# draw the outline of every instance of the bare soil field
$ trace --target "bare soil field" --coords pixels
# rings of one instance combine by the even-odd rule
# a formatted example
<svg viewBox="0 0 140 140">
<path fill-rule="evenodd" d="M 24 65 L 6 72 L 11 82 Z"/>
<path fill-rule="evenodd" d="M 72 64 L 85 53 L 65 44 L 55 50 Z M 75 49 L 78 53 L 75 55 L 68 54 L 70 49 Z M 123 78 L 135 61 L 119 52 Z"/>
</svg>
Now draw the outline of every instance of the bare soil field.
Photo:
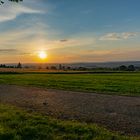
<svg viewBox="0 0 140 140">
<path fill-rule="evenodd" d="M 49 116 L 52 116 L 56 118 L 70 120 L 76 120 L 89 123 L 97 123 L 97 124 L 105 127 L 111 129 L 109 130 L 118 131 L 122 133 L 122 134 L 133 135 L 140 135 L 140 97 L 117 96 L 111 95 L 96 94 L 67 91 L 57 90 L 44 89 L 32 87 L 19 86 L 11 85 L 0 85 L 0 103 L 3 103 L 15 105 L 19 107 L 21 107 L 28 110 L 29 111 L 36 111 L 40 112 Z"/>
</svg>

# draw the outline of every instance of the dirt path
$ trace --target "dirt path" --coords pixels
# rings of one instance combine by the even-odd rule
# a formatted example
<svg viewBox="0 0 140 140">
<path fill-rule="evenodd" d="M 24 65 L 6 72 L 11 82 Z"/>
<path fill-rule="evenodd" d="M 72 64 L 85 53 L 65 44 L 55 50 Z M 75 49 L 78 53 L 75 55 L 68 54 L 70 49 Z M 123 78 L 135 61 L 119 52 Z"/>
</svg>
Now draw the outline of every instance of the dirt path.
<svg viewBox="0 0 140 140">
<path fill-rule="evenodd" d="M 0 85 L 0 101 L 1 103 L 5 103 L 14 104 L 14 105 L 28 109 L 30 111 L 39 111 L 48 115 L 49 115 L 62 119 L 68 119 L 72 120 L 74 119 L 82 121 L 91 122 L 89 123 L 93 122 L 104 126 L 112 130 L 119 131 L 126 134 L 140 135 L 140 97 L 132 97 L 118 96 L 106 95 L 90 93 L 83 93 L 66 91 L 56 90 L 46 90 L 38 88 L 27 87 L 8 85 Z"/>
</svg>

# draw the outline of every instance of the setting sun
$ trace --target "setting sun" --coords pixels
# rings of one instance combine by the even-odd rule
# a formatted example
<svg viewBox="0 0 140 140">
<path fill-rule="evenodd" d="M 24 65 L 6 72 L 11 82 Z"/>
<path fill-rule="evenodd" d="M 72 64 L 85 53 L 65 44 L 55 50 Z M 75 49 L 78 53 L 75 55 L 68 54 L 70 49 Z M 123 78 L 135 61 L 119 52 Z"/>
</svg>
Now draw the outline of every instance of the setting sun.
<svg viewBox="0 0 140 140">
<path fill-rule="evenodd" d="M 47 53 L 44 51 L 40 51 L 38 55 L 40 59 L 46 59 L 47 57 Z"/>
</svg>

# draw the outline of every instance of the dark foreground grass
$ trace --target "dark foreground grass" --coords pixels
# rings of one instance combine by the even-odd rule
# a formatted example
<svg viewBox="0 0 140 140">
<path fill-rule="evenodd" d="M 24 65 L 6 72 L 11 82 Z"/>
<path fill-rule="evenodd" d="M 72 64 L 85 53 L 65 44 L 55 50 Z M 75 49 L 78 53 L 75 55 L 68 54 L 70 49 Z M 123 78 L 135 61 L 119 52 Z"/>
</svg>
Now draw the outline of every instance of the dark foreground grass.
<svg viewBox="0 0 140 140">
<path fill-rule="evenodd" d="M 107 94 L 126 95 L 132 95 L 130 96 L 140 95 L 140 73 L 130 73 L 126 72 L 128 73 L 114 73 L 100 74 L 102 73 L 96 74 L 10 74 L 8 75 L 4 74 L 0 74 L 0 84 L 8 84 L 23 85 L 41 87 L 55 89 L 60 89 L 76 91 L 81 91 L 94 92 Z"/>
<path fill-rule="evenodd" d="M 105 129 L 99 127 L 95 125 L 89 125 L 81 123 L 75 122 L 61 121 L 54 119 L 48 118 L 48 117 L 37 114 L 31 113 L 27 113 L 26 111 L 20 110 L 14 107 L 3 105 L 0 104 L 0 140 L 138 140 L 138 138 L 134 138 L 130 137 L 122 136 L 110 132 Z"/>
</svg>

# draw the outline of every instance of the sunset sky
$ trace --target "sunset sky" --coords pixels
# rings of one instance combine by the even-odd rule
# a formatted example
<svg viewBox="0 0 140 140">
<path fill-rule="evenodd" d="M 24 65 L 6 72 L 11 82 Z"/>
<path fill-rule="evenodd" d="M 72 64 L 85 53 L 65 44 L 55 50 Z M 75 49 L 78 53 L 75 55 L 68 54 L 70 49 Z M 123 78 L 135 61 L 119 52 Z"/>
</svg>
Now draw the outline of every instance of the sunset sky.
<svg viewBox="0 0 140 140">
<path fill-rule="evenodd" d="M 140 60 L 140 0 L 24 0 L 24 2 L 18 4 L 9 2 L 5 0 L 5 4 L 0 7 L 0 63 L 9 63 L 20 62 L 24 63 L 41 62 L 50 62 L 48 63 L 56 62 L 60 63 L 65 62 L 96 62 L 115 61 L 119 61 Z M 48 57 L 44 60 L 39 60 L 38 53 L 41 51 L 46 52 Z"/>
</svg>

